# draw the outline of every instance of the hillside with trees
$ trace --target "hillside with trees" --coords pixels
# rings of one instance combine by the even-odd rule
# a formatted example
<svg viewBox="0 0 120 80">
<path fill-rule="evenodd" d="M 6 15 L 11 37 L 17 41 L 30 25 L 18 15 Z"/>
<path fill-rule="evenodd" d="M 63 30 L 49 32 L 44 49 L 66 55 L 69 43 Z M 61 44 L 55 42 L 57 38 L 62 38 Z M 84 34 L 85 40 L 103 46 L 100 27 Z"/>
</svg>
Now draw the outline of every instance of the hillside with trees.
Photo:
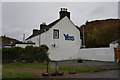
<svg viewBox="0 0 120 80">
<path fill-rule="evenodd" d="M 84 31 L 85 37 L 85 41 L 86 47 L 90 48 L 103 47 L 107 47 L 109 46 L 109 42 L 110 43 L 113 41 L 120 39 L 120 19 L 108 19 L 106 20 L 99 20 L 88 22 L 87 20 L 86 24 L 81 26 L 80 29 L 81 35 L 81 39 L 83 39 L 83 34 L 82 36 L 83 32 L 83 26 L 85 31 L 85 33 Z"/>
</svg>

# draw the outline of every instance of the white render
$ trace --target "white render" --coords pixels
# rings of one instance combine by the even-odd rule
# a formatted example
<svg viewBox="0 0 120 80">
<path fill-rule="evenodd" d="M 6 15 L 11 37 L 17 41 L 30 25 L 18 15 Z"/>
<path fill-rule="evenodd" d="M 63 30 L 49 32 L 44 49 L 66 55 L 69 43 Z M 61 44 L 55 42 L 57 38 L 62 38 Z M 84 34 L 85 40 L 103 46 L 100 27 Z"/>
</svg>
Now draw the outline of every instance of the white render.
<svg viewBox="0 0 120 80">
<path fill-rule="evenodd" d="M 77 55 L 75 55 L 79 58 L 86 60 L 92 60 L 101 61 L 105 61 L 114 62 L 115 60 L 114 52 L 114 48 L 108 48 L 110 47 L 106 48 L 90 48 L 80 49 L 80 53 Z"/>
<path fill-rule="evenodd" d="M 25 48 L 27 46 L 34 46 L 34 44 L 17 44 L 14 46 L 19 47 Z"/>
<path fill-rule="evenodd" d="M 39 42 L 40 40 L 40 45 L 45 44 L 49 47 L 49 52 L 48 50 L 49 56 L 50 59 L 55 61 L 62 60 L 76 59 L 76 58 L 75 54 L 76 56 L 79 52 L 81 45 L 80 32 L 76 27 L 70 20 L 68 17 L 65 17 L 58 22 L 51 28 L 47 31 L 39 35 L 32 38 L 31 39 L 34 43 L 35 41 L 35 46 L 39 46 Z M 54 29 L 58 29 L 59 31 L 59 39 L 53 39 L 53 31 Z M 74 39 L 76 40 L 72 41 L 65 40 L 65 38 L 63 34 L 69 34 L 70 36 L 74 36 Z M 53 44 L 57 45 L 54 48 Z"/>
<path fill-rule="evenodd" d="M 110 47 L 112 48 L 116 48 L 120 45 L 117 43 L 113 43 L 115 44 L 110 44 Z"/>
<path fill-rule="evenodd" d="M 40 42 L 39 41 L 40 37 L 39 36 L 41 35 L 38 35 L 30 39 L 33 43 L 35 43 L 34 47 L 35 46 L 39 46 Z"/>
</svg>

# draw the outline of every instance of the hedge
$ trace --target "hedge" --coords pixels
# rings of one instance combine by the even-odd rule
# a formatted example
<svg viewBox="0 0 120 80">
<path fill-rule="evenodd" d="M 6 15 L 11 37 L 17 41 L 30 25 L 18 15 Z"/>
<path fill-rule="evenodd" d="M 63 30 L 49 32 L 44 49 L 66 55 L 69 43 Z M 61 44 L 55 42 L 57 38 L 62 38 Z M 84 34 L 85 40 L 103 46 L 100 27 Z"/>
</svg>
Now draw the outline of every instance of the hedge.
<svg viewBox="0 0 120 80">
<path fill-rule="evenodd" d="M 32 62 L 37 61 L 38 62 L 42 62 L 48 59 L 48 58 L 47 54 L 46 54 L 49 49 L 46 45 L 42 45 L 39 47 L 27 46 L 24 48 L 18 47 L 6 48 L 2 48 L 2 63 L 9 63 L 15 61 L 20 62 L 24 61 L 29 63 Z"/>
</svg>

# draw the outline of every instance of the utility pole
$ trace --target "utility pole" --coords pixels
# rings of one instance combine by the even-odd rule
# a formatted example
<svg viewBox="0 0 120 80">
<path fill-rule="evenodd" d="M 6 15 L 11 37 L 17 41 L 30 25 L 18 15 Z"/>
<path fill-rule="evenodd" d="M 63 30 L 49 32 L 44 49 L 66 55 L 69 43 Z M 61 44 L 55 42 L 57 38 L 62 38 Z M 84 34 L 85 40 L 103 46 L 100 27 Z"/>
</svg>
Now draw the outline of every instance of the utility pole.
<svg viewBox="0 0 120 80">
<path fill-rule="evenodd" d="M 25 34 L 23 34 L 23 42 L 25 42 Z"/>
<path fill-rule="evenodd" d="M 83 28 L 83 48 L 87 47 L 85 45 L 85 41 L 84 30 L 84 25 Z"/>
<path fill-rule="evenodd" d="M 40 46 L 41 42 L 40 38 L 41 40 L 41 34 L 39 34 L 39 48 Z"/>
</svg>

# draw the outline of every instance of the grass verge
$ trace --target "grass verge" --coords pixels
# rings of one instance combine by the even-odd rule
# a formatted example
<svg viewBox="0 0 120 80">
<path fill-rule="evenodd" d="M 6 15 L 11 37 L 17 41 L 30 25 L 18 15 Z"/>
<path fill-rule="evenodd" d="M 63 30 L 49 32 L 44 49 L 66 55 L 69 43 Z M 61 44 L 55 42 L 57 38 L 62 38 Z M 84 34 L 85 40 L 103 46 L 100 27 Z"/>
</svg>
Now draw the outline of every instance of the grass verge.
<svg viewBox="0 0 120 80">
<path fill-rule="evenodd" d="M 37 77 L 37 75 L 35 74 L 30 73 L 26 72 L 21 72 L 13 71 L 3 70 L 2 72 L 2 76 L 3 80 L 5 78 L 28 78 Z"/>
<path fill-rule="evenodd" d="M 98 70 L 102 70 L 103 68 L 98 67 L 94 67 L 84 66 L 59 66 L 59 68 L 58 66 L 59 70 L 67 70 L 68 71 L 73 70 L 79 73 L 82 72 L 86 72 Z"/>
<path fill-rule="evenodd" d="M 42 69 L 46 69 L 46 64 L 44 63 L 23 63 L 17 62 L 15 63 L 3 64 L 2 68 L 3 66 L 3 69 L 18 68 L 31 68 Z"/>
<path fill-rule="evenodd" d="M 0 79 L 2 79 L 2 64 L 0 64 Z"/>
<path fill-rule="evenodd" d="M 31 68 L 36 69 L 40 69 L 46 71 L 46 63 L 20 63 L 16 62 L 18 63 L 14 63 L 4 64 L 2 66 L 2 77 L 5 78 L 28 78 L 39 77 L 41 76 L 36 76 L 38 75 L 33 73 L 25 72 L 11 71 L 8 70 L 16 68 L 17 69 Z M 76 71 L 77 73 L 86 72 L 99 70 L 103 70 L 103 68 L 97 67 L 82 66 L 58 66 L 59 71 L 62 71 L 66 74 L 68 74 L 69 71 L 72 70 Z M 50 72 L 53 72 L 53 69 L 52 71 L 49 69 Z M 41 72 L 37 74 L 40 74 L 41 74 L 42 71 L 39 71 Z"/>
</svg>

